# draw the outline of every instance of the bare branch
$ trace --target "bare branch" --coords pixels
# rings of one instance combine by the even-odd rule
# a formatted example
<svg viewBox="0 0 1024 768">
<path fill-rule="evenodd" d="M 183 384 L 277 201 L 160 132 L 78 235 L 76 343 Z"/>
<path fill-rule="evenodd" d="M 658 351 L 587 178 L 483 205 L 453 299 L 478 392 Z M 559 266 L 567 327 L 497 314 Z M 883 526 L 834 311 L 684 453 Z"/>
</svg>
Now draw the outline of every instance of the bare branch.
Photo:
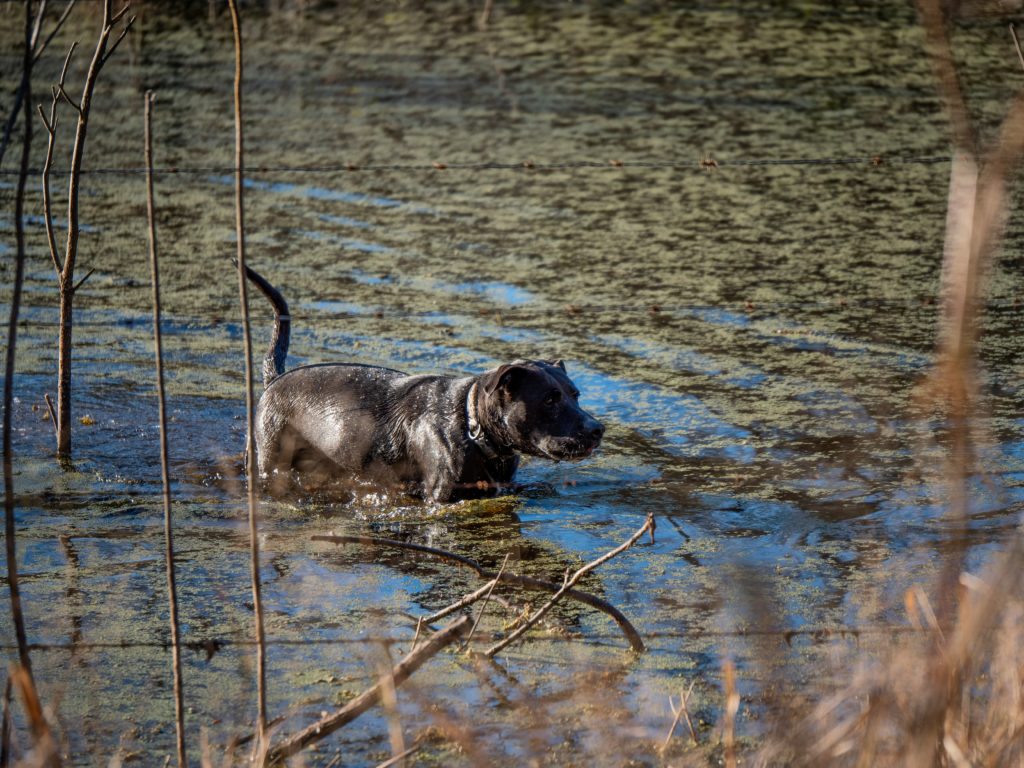
<svg viewBox="0 0 1024 768">
<path fill-rule="evenodd" d="M 1016 32 L 1015 25 L 1011 22 L 1009 25 L 1010 32 L 1012 37 L 1017 55 L 1023 69 L 1024 67 L 1024 52 L 1022 52 L 1021 46 Z"/>
<path fill-rule="evenodd" d="M 57 124 L 57 105 L 58 97 L 54 88 L 49 123 L 44 115 L 42 105 L 37 106 L 41 118 L 48 131 L 48 140 L 46 154 L 42 174 L 43 216 L 49 251 L 54 268 L 59 278 L 62 272 L 62 267 L 58 254 L 52 218 L 52 201 L 50 187 L 50 173 L 52 164 Z"/>
<path fill-rule="evenodd" d="M 48 133 L 52 134 L 55 130 L 55 127 L 50 124 L 47 120 L 41 104 L 37 105 L 38 113 L 42 122 Z"/>
<path fill-rule="evenodd" d="M 112 16 L 109 23 L 111 27 L 117 24 L 120 19 L 130 10 L 131 6 L 130 2 L 127 2 L 119 11 Z"/>
<path fill-rule="evenodd" d="M 444 550 L 409 542 L 366 536 L 336 535 L 313 535 L 310 540 L 329 542 L 337 544 L 349 543 L 389 547 L 422 553 L 461 564 L 475 571 L 481 578 L 490 579 L 497 578 L 497 574 L 485 568 L 473 559 Z M 625 616 L 611 604 L 589 593 L 574 589 L 570 589 L 565 592 L 566 596 L 603 612 L 616 621 L 634 651 L 643 652 L 645 648 L 642 638 Z M 501 575 L 500 582 L 524 587 L 530 589 L 555 593 L 560 591 L 564 586 L 545 580 L 506 572 Z"/>
<path fill-rule="evenodd" d="M 28 44 L 32 63 L 36 62 L 36 57 L 33 55 L 36 47 L 41 30 L 42 22 L 45 15 L 48 0 L 41 0 L 39 7 L 36 14 Z"/>
<path fill-rule="evenodd" d="M 375 768 L 390 768 L 395 765 L 402 764 L 405 758 L 410 756 L 422 748 L 424 741 L 419 738 L 412 746 L 405 750 L 378 764 Z"/>
<path fill-rule="evenodd" d="M 54 405 L 50 396 L 49 393 L 44 393 L 43 397 L 49 413 L 51 421 L 56 428 L 56 415 Z"/>
<path fill-rule="evenodd" d="M 649 530 L 653 536 L 655 525 L 653 513 L 649 513 L 644 523 L 626 542 L 580 568 L 576 572 L 566 579 L 562 587 L 544 605 L 527 620 L 505 638 L 488 649 L 484 655 L 488 657 L 492 657 L 522 636 L 540 620 L 579 580 L 582 576 L 631 547 Z"/>
<path fill-rule="evenodd" d="M 499 581 L 506 568 L 509 558 L 509 554 L 506 554 L 497 576 L 493 579 L 484 599 L 484 602 L 479 611 L 472 627 L 465 641 L 465 645 L 469 644 L 483 615 L 494 588 Z"/>
<path fill-rule="evenodd" d="M 71 98 L 67 93 L 62 84 L 58 84 L 57 89 L 60 96 L 80 115 L 82 114 L 82 110 L 79 104 L 71 99 Z"/>
<path fill-rule="evenodd" d="M 674 719 L 667 734 L 665 739 L 660 748 L 661 752 L 665 751 L 670 743 L 673 734 L 681 718 L 685 715 L 691 738 L 696 745 L 699 742 L 689 714 L 687 704 L 688 699 L 691 694 L 696 680 L 692 680 L 688 690 L 684 692 L 680 690 L 680 704 L 677 710 L 670 696 L 669 703 L 674 715 Z"/>
<path fill-rule="evenodd" d="M 70 61 L 74 51 L 77 46 L 77 41 L 73 41 L 66 56 L 58 82 L 62 87 L 65 81 Z"/>
<path fill-rule="evenodd" d="M 420 617 L 417 624 L 418 630 L 421 624 L 429 625 L 461 609 L 471 605 L 490 594 L 498 579 L 496 578 L 488 582 L 478 589 L 455 602 L 426 617 Z"/>
<path fill-rule="evenodd" d="M 61 28 L 78 0 L 68 0 L 65 9 L 48 36 L 39 46 L 34 48 L 34 52 L 33 56 L 35 62 L 38 60 Z"/>
<path fill-rule="evenodd" d="M 95 269 L 91 269 L 72 287 L 72 292 L 77 292 L 80 287 L 84 284 L 89 277 L 94 273 Z"/>
<path fill-rule="evenodd" d="M 118 46 L 128 33 L 136 20 L 136 16 L 132 16 L 129 20 L 117 38 L 103 57 L 101 61 L 101 65 L 106 63 L 107 60 L 111 57 Z M 127 6 L 121 11 L 127 10 L 129 6 Z"/>
<path fill-rule="evenodd" d="M 268 752 L 266 763 L 271 764 L 280 762 L 311 744 L 319 741 L 358 717 L 381 701 L 385 681 L 379 682 L 335 712 L 331 713 L 299 732 L 271 747 Z M 463 615 L 443 628 L 418 648 L 407 655 L 390 672 L 388 682 L 397 687 L 403 683 L 425 662 L 463 635 L 466 631 L 470 619 Z"/>
</svg>

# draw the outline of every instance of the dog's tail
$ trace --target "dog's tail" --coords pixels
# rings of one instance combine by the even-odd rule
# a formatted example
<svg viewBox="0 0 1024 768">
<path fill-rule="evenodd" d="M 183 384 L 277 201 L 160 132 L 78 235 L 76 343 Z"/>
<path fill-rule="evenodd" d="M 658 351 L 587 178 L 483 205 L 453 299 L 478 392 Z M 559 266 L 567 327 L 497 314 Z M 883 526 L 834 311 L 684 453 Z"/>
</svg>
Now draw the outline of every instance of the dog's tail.
<svg viewBox="0 0 1024 768">
<path fill-rule="evenodd" d="M 283 373 L 290 339 L 290 318 L 288 306 L 281 293 L 262 276 L 247 266 L 246 273 L 249 280 L 255 284 L 272 305 L 274 313 L 274 328 L 269 347 L 263 361 L 263 375 L 265 389 L 276 378 Z"/>
</svg>

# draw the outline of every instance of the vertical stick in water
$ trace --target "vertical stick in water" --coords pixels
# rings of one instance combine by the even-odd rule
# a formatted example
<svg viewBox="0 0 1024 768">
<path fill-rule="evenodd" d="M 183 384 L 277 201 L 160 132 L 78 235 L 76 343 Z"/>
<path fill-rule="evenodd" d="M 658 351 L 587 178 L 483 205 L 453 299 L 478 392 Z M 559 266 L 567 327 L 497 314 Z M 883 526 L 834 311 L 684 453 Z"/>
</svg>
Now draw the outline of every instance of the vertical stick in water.
<svg viewBox="0 0 1024 768">
<path fill-rule="evenodd" d="M 180 636 L 176 587 L 168 460 L 168 449 L 163 364 L 162 360 L 161 313 L 154 199 L 152 139 L 152 108 L 155 96 L 148 90 L 145 95 L 145 152 L 147 195 L 147 206 L 152 288 L 153 317 L 159 421 L 165 537 L 165 556 L 172 641 L 172 646 L 178 765 L 182 768 L 187 766 L 185 743 L 183 695 L 180 650 Z"/>
<path fill-rule="evenodd" d="M 18 675 L 25 698 L 39 702 L 29 655 L 18 573 L 14 505 L 12 437 L 13 384 L 18 321 L 24 278 L 25 251 L 24 228 L 24 200 L 32 137 L 31 76 L 34 59 L 33 29 L 31 0 L 25 0 L 25 35 L 21 90 L 24 95 L 24 129 L 20 165 L 15 197 L 15 274 L 10 306 L 4 380 L 2 437 L 3 453 L 5 543 L 8 585 L 11 603 L 11 609 L 17 642 L 20 668 L 11 671 Z M 40 755 L 39 759 L 42 766 L 60 765 L 60 758 L 45 718 L 41 716 L 29 718 Z M 5 721 L 1 730 L 8 736 L 5 706 Z M 5 739 L 3 749 L 5 759 L 9 756 Z"/>
<path fill-rule="evenodd" d="M 243 190 L 242 65 L 242 39 L 237 0 L 228 0 L 232 20 L 235 50 L 235 68 L 234 91 L 236 154 L 235 158 L 237 263 L 245 355 L 246 404 L 247 421 L 246 466 L 248 497 L 252 584 L 257 652 L 258 704 L 257 731 L 259 735 L 256 754 L 262 754 L 266 745 L 266 685 L 264 627 L 259 574 L 260 566 L 257 519 L 254 426 L 254 394 L 252 364 L 252 348 L 248 306 L 245 257 Z"/>
<path fill-rule="evenodd" d="M 31 666 L 27 645 L 27 637 L 21 605 L 20 585 L 18 577 L 14 509 L 12 447 L 11 435 L 12 431 L 13 386 L 18 319 L 24 278 L 25 247 L 24 238 L 24 198 L 32 134 L 31 99 L 30 87 L 32 62 L 31 39 L 31 1 L 25 0 L 26 23 L 25 46 L 21 87 L 25 90 L 26 111 L 20 170 L 16 189 L 14 222 L 16 246 L 14 282 L 9 316 L 3 398 L 3 458 L 6 559 L 12 616 L 18 646 L 19 662 L 31 679 Z"/>
</svg>

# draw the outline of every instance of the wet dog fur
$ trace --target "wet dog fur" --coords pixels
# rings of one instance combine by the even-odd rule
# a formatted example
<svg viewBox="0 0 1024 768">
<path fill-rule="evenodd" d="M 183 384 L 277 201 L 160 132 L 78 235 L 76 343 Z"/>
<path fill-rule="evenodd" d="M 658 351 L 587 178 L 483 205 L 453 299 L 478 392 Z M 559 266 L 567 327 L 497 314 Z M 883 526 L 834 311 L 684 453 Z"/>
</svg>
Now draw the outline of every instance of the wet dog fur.
<svg viewBox="0 0 1024 768">
<path fill-rule="evenodd" d="M 284 370 L 290 332 L 289 308 L 278 290 L 256 272 L 247 268 L 248 277 L 270 301 L 275 315 L 274 332 L 263 366 L 265 389 L 256 411 L 256 440 L 259 473 L 264 478 L 284 472 L 357 477 L 388 490 L 399 489 L 438 502 L 493 495 L 512 484 L 521 453 L 557 461 L 588 457 L 600 444 L 605 428 L 578 404 L 579 393 L 561 361 L 516 360 L 475 376 L 408 375 L 393 369 L 359 364 L 325 363 Z"/>
</svg>

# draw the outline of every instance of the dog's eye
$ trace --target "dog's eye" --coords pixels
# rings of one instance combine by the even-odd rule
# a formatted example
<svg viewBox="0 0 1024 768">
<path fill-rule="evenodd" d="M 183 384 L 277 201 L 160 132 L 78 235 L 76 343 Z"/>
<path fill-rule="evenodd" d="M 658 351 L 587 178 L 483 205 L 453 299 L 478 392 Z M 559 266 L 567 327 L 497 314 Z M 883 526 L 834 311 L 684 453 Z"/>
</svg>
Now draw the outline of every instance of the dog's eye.
<svg viewBox="0 0 1024 768">
<path fill-rule="evenodd" d="M 547 394 L 543 402 L 547 405 L 553 405 L 561 401 L 562 397 L 562 393 L 558 390 L 553 390 Z"/>
</svg>

